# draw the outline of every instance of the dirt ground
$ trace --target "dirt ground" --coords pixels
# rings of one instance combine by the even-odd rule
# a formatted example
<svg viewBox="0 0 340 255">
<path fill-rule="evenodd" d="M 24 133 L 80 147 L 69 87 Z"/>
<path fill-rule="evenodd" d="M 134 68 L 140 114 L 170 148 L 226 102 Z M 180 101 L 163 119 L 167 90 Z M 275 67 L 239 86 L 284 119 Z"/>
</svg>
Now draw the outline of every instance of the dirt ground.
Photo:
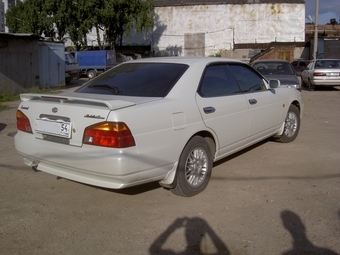
<svg viewBox="0 0 340 255">
<path fill-rule="evenodd" d="M 35 172 L 22 163 L 22 158 L 16 153 L 13 143 L 13 136 L 16 132 L 15 123 L 15 113 L 18 102 L 10 103 L 11 109 L 0 112 L 0 255 L 18 254 L 53 255 L 58 254 L 107 255 L 132 254 L 136 255 L 159 254 L 230 254 L 235 255 L 320 254 L 340 254 L 340 92 L 336 90 L 318 90 L 311 92 L 304 90 L 303 94 L 306 107 L 299 136 L 293 143 L 283 144 L 270 141 L 266 141 L 219 162 L 214 165 L 211 181 L 204 192 L 192 198 L 185 198 L 176 196 L 154 183 L 118 191 L 99 188 L 78 183 L 40 172 Z"/>
</svg>

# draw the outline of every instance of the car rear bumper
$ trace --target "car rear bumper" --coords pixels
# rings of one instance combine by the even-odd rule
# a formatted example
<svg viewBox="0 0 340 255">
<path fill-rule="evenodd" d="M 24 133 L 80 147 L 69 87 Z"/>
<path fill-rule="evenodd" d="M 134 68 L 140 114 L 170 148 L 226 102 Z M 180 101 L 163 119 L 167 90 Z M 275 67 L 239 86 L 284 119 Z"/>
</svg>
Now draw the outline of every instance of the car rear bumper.
<svg viewBox="0 0 340 255">
<path fill-rule="evenodd" d="M 32 135 L 19 131 L 14 138 L 15 147 L 19 153 L 24 157 L 24 163 L 29 166 L 34 167 L 41 171 L 75 181 L 101 187 L 116 189 L 120 189 L 125 187 L 134 186 L 140 183 L 147 182 L 147 180 L 140 180 L 140 163 L 138 151 L 135 147 L 120 150 L 109 148 L 103 148 L 96 146 L 85 145 L 81 147 L 78 147 L 50 142 L 34 138 Z"/>
<path fill-rule="evenodd" d="M 326 79 L 315 79 L 310 82 L 315 86 L 340 86 L 340 79 L 335 79 L 337 80 L 333 79 L 334 80 Z"/>
</svg>

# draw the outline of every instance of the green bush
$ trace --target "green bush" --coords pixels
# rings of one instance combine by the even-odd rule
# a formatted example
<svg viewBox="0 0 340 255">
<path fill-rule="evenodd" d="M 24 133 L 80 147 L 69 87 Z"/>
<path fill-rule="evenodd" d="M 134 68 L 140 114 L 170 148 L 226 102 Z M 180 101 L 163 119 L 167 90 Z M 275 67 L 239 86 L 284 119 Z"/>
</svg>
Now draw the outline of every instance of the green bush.
<svg viewBox="0 0 340 255">
<path fill-rule="evenodd" d="M 20 96 L 19 94 L 7 93 L 2 93 L 4 94 L 0 94 L 0 110 L 4 110 L 8 108 L 8 106 L 2 103 L 13 101 L 20 100 Z M 61 91 L 46 88 L 42 89 L 36 88 L 38 89 L 31 89 L 24 92 L 27 93 L 36 93 L 41 94 L 45 93 L 49 94 L 54 93 L 58 93 Z"/>
</svg>

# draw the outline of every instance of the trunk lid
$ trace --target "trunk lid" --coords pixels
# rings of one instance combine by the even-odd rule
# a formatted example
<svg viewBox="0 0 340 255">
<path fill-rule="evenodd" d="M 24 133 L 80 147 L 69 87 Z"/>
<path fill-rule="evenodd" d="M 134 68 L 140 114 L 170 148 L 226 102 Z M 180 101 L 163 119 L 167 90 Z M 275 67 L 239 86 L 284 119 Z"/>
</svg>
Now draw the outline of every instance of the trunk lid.
<svg viewBox="0 0 340 255">
<path fill-rule="evenodd" d="M 72 92 L 53 95 L 48 94 L 25 94 L 19 95 L 22 101 L 18 108 L 29 118 L 33 134 L 35 138 L 58 143 L 75 146 L 82 147 L 83 134 L 86 127 L 102 122 L 106 121 L 111 111 L 115 111 L 120 109 L 155 100 L 159 100 L 159 98 L 126 97 L 118 96 L 98 95 Z"/>
</svg>

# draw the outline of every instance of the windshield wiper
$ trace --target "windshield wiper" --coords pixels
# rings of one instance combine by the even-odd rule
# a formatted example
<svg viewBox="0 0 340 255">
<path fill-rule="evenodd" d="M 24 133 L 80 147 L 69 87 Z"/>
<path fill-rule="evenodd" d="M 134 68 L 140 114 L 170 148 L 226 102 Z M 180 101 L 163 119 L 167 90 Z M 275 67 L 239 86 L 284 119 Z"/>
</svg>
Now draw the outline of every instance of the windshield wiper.
<svg viewBox="0 0 340 255">
<path fill-rule="evenodd" d="M 90 85 L 87 87 L 91 88 L 95 88 L 107 90 L 111 92 L 116 95 L 121 94 L 121 91 L 117 88 L 119 87 L 114 86 L 110 86 L 105 84 L 93 84 L 95 85 Z"/>
</svg>

